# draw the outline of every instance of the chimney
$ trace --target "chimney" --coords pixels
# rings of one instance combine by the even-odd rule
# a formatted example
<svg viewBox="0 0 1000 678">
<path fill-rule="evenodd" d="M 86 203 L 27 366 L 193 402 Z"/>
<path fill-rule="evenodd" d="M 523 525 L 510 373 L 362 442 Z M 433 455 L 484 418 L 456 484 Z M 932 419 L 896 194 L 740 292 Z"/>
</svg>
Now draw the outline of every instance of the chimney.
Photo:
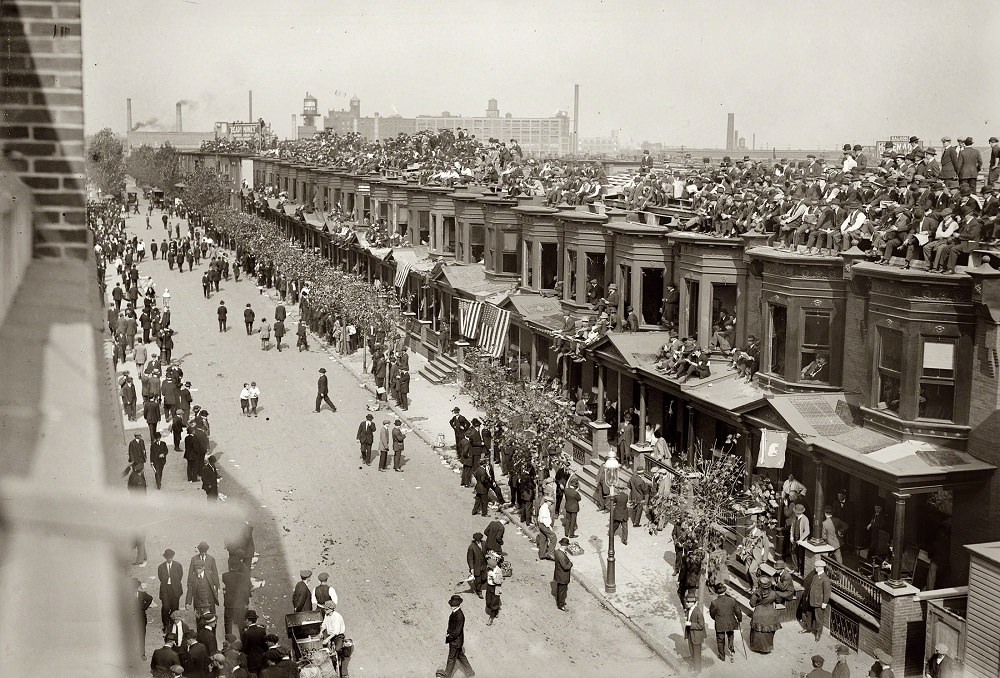
<svg viewBox="0 0 1000 678">
<path fill-rule="evenodd" d="M 132 109 L 132 105 L 131 98 L 127 98 L 127 133 L 131 133 L 133 124 Z"/>
<path fill-rule="evenodd" d="M 253 123 L 253 103 L 252 90 L 249 90 L 249 110 L 248 121 Z"/>
<path fill-rule="evenodd" d="M 579 101 L 580 85 L 575 83 L 574 88 L 574 102 L 573 125 L 571 148 L 571 152 L 575 154 L 579 152 L 578 123 L 579 111 Z"/>
<path fill-rule="evenodd" d="M 176 105 L 176 132 L 182 132 L 182 103 L 178 102 Z"/>
<path fill-rule="evenodd" d="M 734 113 L 727 113 L 727 136 L 725 150 L 732 150 L 732 141 L 734 137 L 735 128 L 734 117 Z"/>
</svg>

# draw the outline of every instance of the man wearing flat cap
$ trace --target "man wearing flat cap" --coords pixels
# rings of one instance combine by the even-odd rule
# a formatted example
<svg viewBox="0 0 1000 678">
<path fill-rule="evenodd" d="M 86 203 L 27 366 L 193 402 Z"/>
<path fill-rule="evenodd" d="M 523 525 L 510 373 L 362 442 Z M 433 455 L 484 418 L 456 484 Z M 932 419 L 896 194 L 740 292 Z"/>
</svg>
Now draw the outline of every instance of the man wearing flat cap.
<svg viewBox="0 0 1000 678">
<path fill-rule="evenodd" d="M 811 658 L 811 664 L 813 668 L 806 676 L 806 678 L 832 678 L 832 674 L 824 669 L 823 668 L 825 661 L 823 657 L 819 655 L 813 655 Z"/>
<path fill-rule="evenodd" d="M 292 600 L 294 612 L 312 611 L 313 607 L 312 602 L 312 592 L 308 585 L 308 581 L 312 576 L 312 571 L 308 569 L 304 569 L 300 571 L 300 580 L 296 585 L 293 592 L 293 600 Z"/>
<path fill-rule="evenodd" d="M 197 549 L 198 553 L 191 558 L 188 570 L 188 584 L 189 588 L 196 574 L 195 569 L 196 565 L 200 563 L 204 567 L 206 575 L 213 587 L 218 588 L 220 584 L 220 577 L 215 558 L 207 553 L 210 547 L 207 542 L 203 541 L 198 544 Z"/>
<path fill-rule="evenodd" d="M 449 652 L 446 666 L 443 672 L 437 672 L 445 678 L 450 678 L 455 674 L 456 663 L 466 676 L 470 677 L 476 675 L 464 652 L 464 633 L 465 617 L 461 607 L 463 600 L 460 595 L 455 594 L 451 596 L 448 603 L 451 608 L 447 626 L 446 643 L 449 647 Z"/>
</svg>

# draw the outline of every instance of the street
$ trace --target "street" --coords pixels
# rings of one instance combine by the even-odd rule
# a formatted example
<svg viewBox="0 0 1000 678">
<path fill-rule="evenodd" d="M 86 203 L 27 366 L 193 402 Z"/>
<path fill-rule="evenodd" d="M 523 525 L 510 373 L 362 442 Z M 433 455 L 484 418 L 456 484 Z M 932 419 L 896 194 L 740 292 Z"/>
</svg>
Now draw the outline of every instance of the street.
<svg viewBox="0 0 1000 678">
<path fill-rule="evenodd" d="M 255 279 L 222 280 L 220 292 L 204 299 L 200 283 L 207 261 L 190 272 L 169 271 L 165 261 L 147 256 L 138 267 L 143 280 L 152 275 L 158 297 L 169 287 L 175 355 L 193 386 L 195 403 L 210 411 L 213 453 L 219 454 L 220 490 L 229 501 L 246 505 L 260 554 L 251 576 L 265 583 L 253 593 L 254 603 L 270 629 L 284 639 L 284 614 L 291 612 L 291 592 L 300 569 L 310 568 L 315 576 L 328 571 L 355 648 L 349 669 L 362 676 L 428 676 L 444 666 L 448 650 L 444 640 L 451 593 L 465 591 L 465 552 L 473 533 L 484 529 L 491 519 L 470 515 L 474 495 L 459 486 L 458 478 L 416 434 L 407 437 L 403 473 L 378 473 L 377 463 L 361 468 L 355 434 L 373 398 L 312 336 L 308 353 L 295 350 L 294 324 L 298 310 L 289 304 L 284 349 L 262 351 L 259 335 L 246 336 L 241 311 L 250 302 L 258 318 L 273 322 L 275 301 L 258 293 Z M 515 575 L 503 583 L 503 608 L 495 624 L 487 628 L 483 602 L 470 592 L 464 595 L 466 654 L 479 676 L 669 676 L 669 668 L 584 589 L 571 583 L 567 612 L 558 611 L 550 591 L 553 569 L 507 524 L 505 547 Z M 206 539 L 224 570 L 223 536 L 207 525 L 158 524 L 147 533 L 148 567 L 132 569 L 156 600 L 155 569 L 164 548 L 174 548 L 185 568 L 197 542 Z M 199 483 L 186 483 L 183 455 L 171 448 L 162 490 L 186 502 L 205 502 Z M 327 368 L 331 396 L 339 411 L 313 413 L 318 369 Z M 244 382 L 255 381 L 262 392 L 257 417 L 240 416 L 239 394 Z M 153 230 L 145 229 L 145 202 L 140 215 L 128 217 L 129 232 L 147 241 L 165 236 L 156 211 Z M 159 645 L 159 609 L 150 609 L 146 654 Z M 229 332 L 219 333 L 215 311 L 221 299 L 229 309 Z M 128 436 L 146 426 L 125 421 Z M 156 492 L 151 470 L 147 470 L 149 492 Z M 376 412 L 376 424 L 392 413 Z"/>
</svg>

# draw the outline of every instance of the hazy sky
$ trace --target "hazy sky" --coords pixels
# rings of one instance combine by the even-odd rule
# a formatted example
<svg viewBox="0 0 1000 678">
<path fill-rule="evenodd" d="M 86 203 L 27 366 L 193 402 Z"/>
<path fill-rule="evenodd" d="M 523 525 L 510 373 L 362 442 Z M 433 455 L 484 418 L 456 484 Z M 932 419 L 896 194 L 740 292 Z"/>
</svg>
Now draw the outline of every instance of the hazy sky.
<svg viewBox="0 0 1000 678">
<path fill-rule="evenodd" d="M 548 117 L 560 109 L 572 112 L 574 82 L 581 85 L 580 135 L 606 136 L 615 128 L 627 139 L 716 147 L 725 145 L 726 112 L 735 112 L 737 130 L 758 147 L 834 147 L 848 141 L 867 144 L 890 135 L 914 134 L 936 141 L 943 135 L 972 135 L 979 146 L 1000 130 L 1000 83 L 996 39 L 1000 26 L 1000 2 L 993 0 L 832 1 L 633 1 L 464 0 L 460 2 L 351 0 L 83 0 L 86 132 L 109 126 L 124 133 L 126 97 L 132 97 L 134 122 L 158 117 L 165 129 L 173 129 L 175 101 L 185 99 L 184 129 L 211 130 L 214 121 L 247 119 L 247 91 L 253 89 L 254 117 L 264 117 L 283 138 L 292 134 L 291 114 L 300 112 L 306 90 L 318 98 L 320 111 L 345 108 L 352 94 L 361 98 L 362 115 L 483 114 L 489 98 L 498 98 L 501 114 Z"/>
</svg>

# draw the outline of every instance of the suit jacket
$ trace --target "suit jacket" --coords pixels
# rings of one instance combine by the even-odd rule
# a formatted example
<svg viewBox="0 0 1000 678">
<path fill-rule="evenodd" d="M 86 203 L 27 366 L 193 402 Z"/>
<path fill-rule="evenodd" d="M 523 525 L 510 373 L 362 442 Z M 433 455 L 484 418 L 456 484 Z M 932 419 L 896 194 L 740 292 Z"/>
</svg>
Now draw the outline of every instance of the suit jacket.
<svg viewBox="0 0 1000 678">
<path fill-rule="evenodd" d="M 359 425 L 357 436 L 357 440 L 363 444 L 372 445 L 374 441 L 375 427 L 374 422 L 366 420 Z"/>
<path fill-rule="evenodd" d="M 150 663 L 150 667 L 153 678 L 173 678 L 173 674 L 170 670 L 170 666 L 180 664 L 180 659 L 178 653 L 171 647 L 164 646 L 155 650 L 152 655 Z"/>
<path fill-rule="evenodd" d="M 264 664 L 264 655 L 267 650 L 266 638 L 267 632 L 266 628 L 259 624 L 254 624 L 247 627 L 242 634 L 242 642 L 245 653 L 247 657 L 247 668 L 252 673 L 258 673 Z"/>
<path fill-rule="evenodd" d="M 734 599 L 726 593 L 717 597 L 711 604 L 708 612 L 715 623 L 715 632 L 734 631 L 739 629 L 742 618 L 742 612 Z"/>
<path fill-rule="evenodd" d="M 151 448 L 151 463 L 154 469 L 161 469 L 164 467 L 168 453 L 167 444 L 161 440 L 159 441 L 154 441 Z"/>
<path fill-rule="evenodd" d="M 182 663 L 185 678 L 209 678 L 209 659 L 208 648 L 201 643 L 197 642 L 189 646 Z"/>
<path fill-rule="evenodd" d="M 463 436 L 458 441 L 456 446 L 457 450 L 457 455 L 464 466 L 472 466 L 473 460 L 471 449 L 471 442 L 468 436 Z"/>
<path fill-rule="evenodd" d="M 215 558 L 209 554 L 205 554 L 204 564 L 206 577 L 216 589 L 219 587 L 220 580 Z M 192 581 L 196 578 L 195 565 L 201 561 L 201 555 L 197 554 L 191 558 L 188 570 L 188 587 L 190 588 Z"/>
<path fill-rule="evenodd" d="M 215 629 L 210 629 L 206 627 L 203 627 L 197 630 L 196 638 L 198 642 L 206 647 L 209 656 L 216 654 L 218 650 L 218 645 L 215 633 Z"/>
<path fill-rule="evenodd" d="M 808 602 L 811 607 L 820 607 L 825 604 L 828 604 L 831 596 L 832 590 L 831 580 L 825 574 L 821 575 L 817 573 L 811 582 L 808 591 Z"/>
<path fill-rule="evenodd" d="M 173 560 L 170 564 L 168 574 L 168 563 L 165 561 L 159 565 L 157 572 L 160 585 L 160 590 L 159 597 L 161 601 L 174 597 L 179 600 L 183 592 L 183 566 L 179 563 Z M 170 585 L 166 585 L 169 579 Z"/>
<path fill-rule="evenodd" d="M 483 495 L 488 494 L 491 486 L 488 469 L 480 465 L 474 472 L 474 478 L 476 479 L 475 492 Z"/>
<path fill-rule="evenodd" d="M 446 639 L 446 643 L 452 647 L 460 649 L 464 646 L 464 631 L 465 617 L 463 612 L 460 608 L 453 611 L 449 616 Z"/>
<path fill-rule="evenodd" d="M 138 461 L 146 464 L 147 458 L 144 440 L 140 438 L 133 438 L 128 447 L 128 459 L 130 464 Z"/>
<path fill-rule="evenodd" d="M 317 386 L 319 395 L 328 395 L 328 380 L 326 374 L 321 374 L 318 379 Z"/>
<path fill-rule="evenodd" d="M 693 643 L 698 645 L 702 644 L 706 637 L 705 623 L 704 616 L 701 605 L 696 603 L 692 610 L 685 613 L 685 626 L 684 633 L 685 637 Z M 690 625 L 686 624 L 690 620 Z"/>
<path fill-rule="evenodd" d="M 387 450 L 390 448 L 391 430 L 385 427 L 379 428 L 379 450 Z"/>
<path fill-rule="evenodd" d="M 629 485 L 630 491 L 629 500 L 634 503 L 645 501 L 648 497 L 650 490 L 649 482 L 639 473 L 633 473 L 630 480 Z"/>
<path fill-rule="evenodd" d="M 300 580 L 296 585 L 293 592 L 293 607 L 295 612 L 312 611 L 312 594 L 308 586 L 304 581 Z"/>
<path fill-rule="evenodd" d="M 392 448 L 394 452 L 399 452 L 403 451 L 404 447 L 405 434 L 403 432 L 399 427 L 394 426 L 391 433 L 392 437 Z"/>
<path fill-rule="evenodd" d="M 970 146 L 966 146 L 959 154 L 958 161 L 958 175 L 960 179 L 965 179 L 976 178 L 982 167 L 982 160 L 980 152 L 976 149 Z"/>
<path fill-rule="evenodd" d="M 482 546 L 477 542 L 471 542 L 467 550 L 467 563 L 471 572 L 476 575 L 481 575 L 485 573 L 486 565 L 485 555 Z"/>
<path fill-rule="evenodd" d="M 850 669 L 846 662 L 838 661 L 834 667 L 832 673 L 832 678 L 850 678 Z"/>
<path fill-rule="evenodd" d="M 822 525 L 822 537 L 832 548 L 839 549 L 841 546 L 838 531 L 834 523 L 834 519 L 832 517 L 824 518 Z"/>
<path fill-rule="evenodd" d="M 572 513 L 579 512 L 581 495 L 577 489 L 569 485 L 564 492 L 564 498 L 565 502 L 564 506 L 567 513 Z"/>
<path fill-rule="evenodd" d="M 954 146 L 943 149 L 941 157 L 941 166 L 940 179 L 954 179 L 958 178 L 959 158 L 959 153 Z"/>
<path fill-rule="evenodd" d="M 815 668 L 807 674 L 806 673 L 806 678 L 832 678 L 832 674 L 824 669 L 822 668 Z"/>
<path fill-rule="evenodd" d="M 554 558 L 555 562 L 554 569 L 554 581 L 558 584 L 568 584 L 570 581 L 570 575 L 573 564 L 569 556 L 561 549 L 554 550 Z"/>
<path fill-rule="evenodd" d="M 224 597 L 225 607 L 230 608 L 239 608 L 248 607 L 251 594 L 251 581 L 248 573 L 240 570 L 230 570 L 222 575 L 224 587 Z"/>
<path fill-rule="evenodd" d="M 208 607 L 218 605 L 217 587 L 213 586 L 207 574 L 203 579 L 196 576 L 188 583 L 188 591 L 186 599 L 186 604 L 190 605 L 192 604 L 196 607 Z"/>
<path fill-rule="evenodd" d="M 622 493 L 617 493 L 614 497 L 614 506 L 612 510 L 612 516 L 614 521 L 623 521 L 628 520 L 628 509 L 627 505 L 628 501 L 626 496 Z"/>
</svg>

